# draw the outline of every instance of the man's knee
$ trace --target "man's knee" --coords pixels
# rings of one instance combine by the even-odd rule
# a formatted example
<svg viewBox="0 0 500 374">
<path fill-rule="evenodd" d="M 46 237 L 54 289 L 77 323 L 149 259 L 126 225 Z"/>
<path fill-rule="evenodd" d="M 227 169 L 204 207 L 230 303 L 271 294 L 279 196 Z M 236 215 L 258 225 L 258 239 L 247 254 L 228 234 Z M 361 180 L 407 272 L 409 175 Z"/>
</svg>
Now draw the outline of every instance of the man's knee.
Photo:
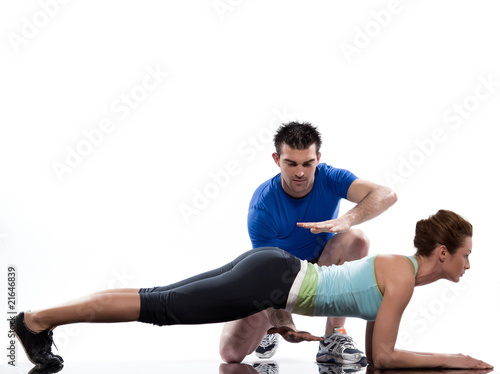
<svg viewBox="0 0 500 374">
<path fill-rule="evenodd" d="M 219 352 L 222 360 L 229 363 L 237 363 L 243 361 L 246 356 L 250 354 L 255 350 L 267 331 L 267 329 L 271 327 L 266 312 L 264 311 L 242 319 L 230 322 L 225 324 L 222 333 L 219 348 Z"/>
<path fill-rule="evenodd" d="M 225 362 L 230 363 L 241 363 L 244 359 L 246 356 L 246 354 L 244 354 L 233 345 L 229 344 L 223 344 L 221 343 L 219 351 L 221 359 Z"/>
<path fill-rule="evenodd" d="M 350 251 L 353 258 L 360 259 L 367 256 L 369 252 L 370 241 L 364 232 L 360 230 L 356 229 L 352 229 L 352 238 L 350 247 Z"/>
<path fill-rule="evenodd" d="M 344 233 L 338 234 L 332 237 L 327 244 L 318 262 L 320 266 L 335 264 L 339 265 L 346 261 L 351 261 L 363 258 L 368 255 L 370 243 L 368 238 L 364 232 L 358 229 L 351 229 Z"/>
<path fill-rule="evenodd" d="M 251 354 L 256 348 L 262 339 L 264 335 L 260 336 L 249 336 L 248 339 L 244 339 L 238 334 L 232 334 L 224 332 L 221 338 L 219 347 L 219 351 L 221 359 L 225 362 L 230 363 L 239 363 L 243 361 L 247 355 Z"/>
</svg>

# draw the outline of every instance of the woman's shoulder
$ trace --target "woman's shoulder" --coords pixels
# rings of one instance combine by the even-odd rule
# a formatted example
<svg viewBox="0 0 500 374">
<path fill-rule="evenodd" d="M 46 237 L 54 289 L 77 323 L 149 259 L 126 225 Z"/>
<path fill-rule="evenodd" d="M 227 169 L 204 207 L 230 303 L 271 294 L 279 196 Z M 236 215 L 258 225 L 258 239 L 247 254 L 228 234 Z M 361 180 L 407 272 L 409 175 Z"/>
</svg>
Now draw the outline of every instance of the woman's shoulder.
<svg viewBox="0 0 500 374">
<path fill-rule="evenodd" d="M 408 256 L 390 254 L 384 254 L 382 255 L 378 255 L 375 260 L 375 272 L 379 287 L 384 289 L 384 295 L 388 288 L 389 289 L 394 287 L 400 289 L 405 288 L 412 289 L 415 284 L 414 264 Z"/>
<path fill-rule="evenodd" d="M 397 254 L 380 254 L 376 256 L 376 262 L 380 263 L 380 266 L 391 268 L 395 267 L 397 268 L 401 267 L 405 268 L 409 267 L 411 270 L 414 266 L 410 256 L 401 255 Z"/>
</svg>

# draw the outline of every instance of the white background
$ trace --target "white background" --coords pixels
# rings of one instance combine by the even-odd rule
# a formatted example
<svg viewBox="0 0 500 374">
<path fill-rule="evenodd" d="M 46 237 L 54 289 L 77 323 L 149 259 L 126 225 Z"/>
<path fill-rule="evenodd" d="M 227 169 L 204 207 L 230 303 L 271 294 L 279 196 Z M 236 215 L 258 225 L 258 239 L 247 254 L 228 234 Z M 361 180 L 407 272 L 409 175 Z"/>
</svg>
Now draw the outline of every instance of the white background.
<svg viewBox="0 0 500 374">
<path fill-rule="evenodd" d="M 1 41 L 0 48 L 0 197 L 1 311 L 7 310 L 7 264 L 17 266 L 17 310 L 45 308 L 108 287 L 145 287 L 166 284 L 222 264 L 251 247 L 246 230 L 246 209 L 254 188 L 280 171 L 272 161 L 272 134 L 281 120 L 301 120 L 315 123 L 323 135 L 322 162 L 351 170 L 360 177 L 394 187 L 399 197 L 397 204 L 379 218 L 360 226 L 371 238 L 371 252 L 412 254 L 414 222 L 443 208 L 457 211 L 473 223 L 475 232 L 471 268 L 459 285 L 440 283 L 417 290 L 401 324 L 400 347 L 413 350 L 466 353 L 494 364 L 498 353 L 490 339 L 499 335 L 500 278 L 498 268 L 498 135 L 500 90 L 499 6 L 497 1 L 235 1 L 37 1 L 2 2 L 0 9 Z M 66 361 L 164 360 L 218 358 L 218 342 L 221 325 L 159 328 L 140 324 L 114 325 L 81 325 L 56 329 L 56 341 Z M 314 359 L 317 344 L 282 344 L 276 356 Z M 324 319 L 295 318 L 299 328 L 322 335 Z M 348 330 L 362 347 L 364 343 L 363 321 L 348 320 Z M 101 123 L 108 123 L 107 132 L 90 143 L 84 133 L 95 134 Z M 7 323 L 2 323 L 1 346 L 7 346 Z"/>
</svg>

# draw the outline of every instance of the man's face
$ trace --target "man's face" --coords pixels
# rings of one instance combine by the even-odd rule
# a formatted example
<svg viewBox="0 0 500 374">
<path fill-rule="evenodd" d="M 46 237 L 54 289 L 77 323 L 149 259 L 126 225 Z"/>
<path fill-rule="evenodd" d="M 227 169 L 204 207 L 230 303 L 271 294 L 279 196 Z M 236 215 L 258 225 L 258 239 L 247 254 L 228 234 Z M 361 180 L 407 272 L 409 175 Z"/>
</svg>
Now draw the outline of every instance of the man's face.
<svg viewBox="0 0 500 374">
<path fill-rule="evenodd" d="M 300 150 L 294 149 L 284 143 L 281 145 L 281 156 L 273 152 L 273 158 L 276 164 L 280 167 L 281 173 L 281 184 L 285 192 L 290 196 L 296 198 L 301 198 L 307 195 L 313 189 L 315 171 L 320 159 L 321 153 L 317 153 L 315 143 L 306 149 Z"/>
</svg>

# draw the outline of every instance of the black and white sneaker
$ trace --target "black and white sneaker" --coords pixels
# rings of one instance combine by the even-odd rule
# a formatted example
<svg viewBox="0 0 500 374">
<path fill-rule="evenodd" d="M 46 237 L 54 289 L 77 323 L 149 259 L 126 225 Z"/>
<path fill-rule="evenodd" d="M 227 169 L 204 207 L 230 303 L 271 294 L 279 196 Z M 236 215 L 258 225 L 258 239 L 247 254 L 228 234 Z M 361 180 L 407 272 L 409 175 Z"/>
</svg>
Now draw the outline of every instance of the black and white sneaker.
<svg viewBox="0 0 500 374">
<path fill-rule="evenodd" d="M 278 374 L 279 372 L 279 367 L 277 363 L 273 362 L 258 362 L 260 363 L 255 363 L 254 362 L 253 367 L 257 373 L 262 374 Z"/>
<path fill-rule="evenodd" d="M 332 364 L 317 363 L 319 371 L 319 374 L 353 374 L 364 369 L 364 367 L 360 364 L 342 364 L 330 363 Z"/>
<path fill-rule="evenodd" d="M 262 359 L 268 359 L 274 355 L 278 348 L 279 338 L 279 334 L 266 334 L 255 351 L 256 356 Z"/>
<path fill-rule="evenodd" d="M 56 366 L 36 366 L 29 371 L 28 374 L 54 374 L 60 372 L 63 368 L 64 365 Z"/>
<path fill-rule="evenodd" d="M 22 345 L 29 359 L 33 364 L 45 367 L 55 367 L 62 366 L 62 359 L 53 355 L 51 351 L 51 347 L 53 343 L 52 335 L 52 331 L 47 330 L 37 333 L 30 330 L 26 325 L 24 321 L 24 312 L 20 312 L 16 317 L 14 323 L 14 331 Z"/>
<path fill-rule="evenodd" d="M 361 364 L 366 366 L 366 355 L 356 347 L 351 337 L 341 332 L 335 332 L 329 335 L 324 336 L 324 340 L 320 342 L 318 351 L 316 361 L 322 363 L 353 364 Z"/>
</svg>

